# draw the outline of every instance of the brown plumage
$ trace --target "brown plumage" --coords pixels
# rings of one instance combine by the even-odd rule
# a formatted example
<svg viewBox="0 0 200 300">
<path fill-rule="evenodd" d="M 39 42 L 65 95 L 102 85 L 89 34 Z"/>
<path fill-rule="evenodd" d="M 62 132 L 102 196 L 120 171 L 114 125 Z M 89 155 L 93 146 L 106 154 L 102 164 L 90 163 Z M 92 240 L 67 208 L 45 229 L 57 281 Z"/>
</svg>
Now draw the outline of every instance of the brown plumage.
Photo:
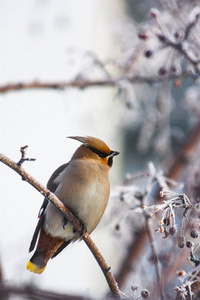
<svg viewBox="0 0 200 300">
<path fill-rule="evenodd" d="M 75 152 L 70 162 L 59 167 L 52 175 L 47 184 L 47 188 L 53 192 L 75 215 L 85 226 L 89 234 L 96 228 L 106 208 L 110 192 L 109 171 L 112 165 L 113 157 L 119 153 L 111 150 L 102 140 L 92 137 L 86 137 L 74 136 L 69 138 L 71 138 L 79 141 L 83 143 Z M 80 237 L 79 234 L 74 232 L 72 224 L 66 220 L 56 207 L 45 199 L 40 210 L 40 217 L 30 247 L 30 252 L 34 249 L 39 233 L 39 238 L 35 253 L 27 264 L 28 269 L 36 273 L 42 273 L 49 259 L 60 253 L 71 241 L 75 241 Z"/>
</svg>

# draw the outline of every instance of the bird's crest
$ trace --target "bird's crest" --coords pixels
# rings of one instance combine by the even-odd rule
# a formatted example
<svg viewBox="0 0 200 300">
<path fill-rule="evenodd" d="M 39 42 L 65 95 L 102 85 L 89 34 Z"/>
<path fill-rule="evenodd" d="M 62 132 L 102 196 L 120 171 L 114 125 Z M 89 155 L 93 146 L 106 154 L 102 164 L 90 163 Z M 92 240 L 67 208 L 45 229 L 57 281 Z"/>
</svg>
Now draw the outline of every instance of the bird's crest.
<svg viewBox="0 0 200 300">
<path fill-rule="evenodd" d="M 88 147 L 96 150 L 106 154 L 110 154 L 111 151 L 109 147 L 101 140 L 100 139 L 88 136 L 83 137 L 79 136 L 69 136 L 68 138 L 74 139 L 79 141 L 83 143 L 84 145 Z"/>
</svg>

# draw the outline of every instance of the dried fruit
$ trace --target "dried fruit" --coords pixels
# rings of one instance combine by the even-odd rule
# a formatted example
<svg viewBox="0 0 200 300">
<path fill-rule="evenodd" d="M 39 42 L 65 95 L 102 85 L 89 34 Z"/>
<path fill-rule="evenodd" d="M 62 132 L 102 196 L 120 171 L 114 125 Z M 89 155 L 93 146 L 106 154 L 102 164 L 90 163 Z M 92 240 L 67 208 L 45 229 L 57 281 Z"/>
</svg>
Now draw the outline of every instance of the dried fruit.
<svg viewBox="0 0 200 300">
<path fill-rule="evenodd" d="M 186 242 L 186 246 L 189 248 L 192 248 L 193 246 L 193 242 L 189 240 Z"/>
<path fill-rule="evenodd" d="M 118 223 L 115 227 L 115 230 L 118 231 L 120 230 L 120 225 Z"/>
<path fill-rule="evenodd" d="M 165 234 L 164 238 L 167 238 L 169 236 L 169 232 L 167 231 L 164 232 Z"/>
<path fill-rule="evenodd" d="M 169 233 L 172 235 L 174 235 L 176 232 L 176 228 L 172 227 L 169 229 Z"/>
<path fill-rule="evenodd" d="M 171 72 L 176 73 L 177 71 L 177 69 L 175 65 L 172 65 L 171 68 Z"/>
<path fill-rule="evenodd" d="M 198 238 L 199 234 L 200 233 L 196 230 L 192 230 L 190 233 L 190 236 L 193 238 Z"/>
<path fill-rule="evenodd" d="M 145 57 L 149 58 L 152 57 L 153 53 L 153 51 L 151 50 L 146 50 L 144 53 Z"/>
<path fill-rule="evenodd" d="M 184 248 L 185 244 L 185 238 L 183 236 L 179 236 L 177 240 L 178 247 L 180 248 Z"/>
<path fill-rule="evenodd" d="M 139 286 L 138 284 L 135 284 L 131 285 L 132 292 L 133 291 L 134 291 L 138 290 Z"/>
<path fill-rule="evenodd" d="M 148 36 L 146 33 L 140 32 L 142 33 L 138 33 L 138 38 L 144 40 L 145 40 L 149 37 Z"/>
<path fill-rule="evenodd" d="M 183 270 L 179 270 L 181 271 L 177 271 L 177 276 L 180 277 L 184 277 L 186 274 L 187 273 Z"/>
<path fill-rule="evenodd" d="M 150 292 L 148 290 L 144 289 L 141 291 L 141 297 L 145 299 L 149 297 L 150 296 Z"/>
<path fill-rule="evenodd" d="M 167 71 L 165 67 L 161 67 L 159 70 L 159 75 L 163 76 L 166 75 Z"/>
</svg>

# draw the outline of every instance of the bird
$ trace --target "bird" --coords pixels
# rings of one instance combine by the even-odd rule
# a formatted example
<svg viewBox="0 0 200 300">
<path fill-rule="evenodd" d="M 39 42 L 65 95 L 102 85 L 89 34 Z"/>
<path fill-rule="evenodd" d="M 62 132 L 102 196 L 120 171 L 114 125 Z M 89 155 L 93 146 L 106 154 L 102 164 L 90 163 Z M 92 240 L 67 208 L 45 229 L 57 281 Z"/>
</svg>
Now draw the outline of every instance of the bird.
<svg viewBox="0 0 200 300">
<path fill-rule="evenodd" d="M 88 234 L 91 234 L 102 218 L 108 202 L 110 191 L 109 171 L 113 163 L 113 157 L 120 153 L 116 151 L 112 151 L 101 139 L 89 136 L 69 136 L 69 138 L 76 140 L 82 143 L 74 153 L 70 161 L 57 168 L 51 176 L 47 184 L 47 188 L 57 196 L 63 203 L 79 220 Z M 29 252 L 36 250 L 27 265 L 27 269 L 34 273 L 41 274 L 44 270 L 50 258 L 54 258 L 67 246 L 71 243 L 81 238 L 81 234 L 75 231 L 72 224 L 66 218 L 46 197 L 44 200 L 38 215 L 39 219 L 30 244 Z"/>
</svg>

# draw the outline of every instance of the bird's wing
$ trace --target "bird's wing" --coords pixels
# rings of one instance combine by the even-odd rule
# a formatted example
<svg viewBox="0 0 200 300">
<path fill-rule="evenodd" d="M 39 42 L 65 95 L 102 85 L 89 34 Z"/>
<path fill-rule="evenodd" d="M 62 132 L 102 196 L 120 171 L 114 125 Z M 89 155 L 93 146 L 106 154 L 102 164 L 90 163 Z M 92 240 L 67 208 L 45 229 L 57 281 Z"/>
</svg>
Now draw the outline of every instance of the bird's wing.
<svg viewBox="0 0 200 300">
<path fill-rule="evenodd" d="M 55 182 L 55 180 L 59 175 L 69 164 L 70 163 L 66 163 L 66 164 L 61 165 L 59 168 L 54 171 L 54 172 L 51 176 L 47 184 L 47 188 L 52 192 L 54 193 L 56 190 L 58 186 L 58 183 Z"/>
<path fill-rule="evenodd" d="M 46 208 L 48 203 L 48 200 L 45 198 L 39 212 L 39 216 L 38 214 L 39 219 L 35 230 L 33 235 L 29 249 L 29 253 L 30 252 L 34 249 L 38 236 L 38 235 L 43 224 L 45 215 L 44 214 Z M 52 192 L 54 193 L 56 191 L 58 184 L 56 183 L 55 182 L 56 177 L 67 167 L 69 163 L 65 163 L 67 164 L 64 164 L 57 169 L 55 171 L 50 178 L 47 184 L 47 188 Z M 64 247 L 56 254 L 57 255 Z"/>
</svg>

